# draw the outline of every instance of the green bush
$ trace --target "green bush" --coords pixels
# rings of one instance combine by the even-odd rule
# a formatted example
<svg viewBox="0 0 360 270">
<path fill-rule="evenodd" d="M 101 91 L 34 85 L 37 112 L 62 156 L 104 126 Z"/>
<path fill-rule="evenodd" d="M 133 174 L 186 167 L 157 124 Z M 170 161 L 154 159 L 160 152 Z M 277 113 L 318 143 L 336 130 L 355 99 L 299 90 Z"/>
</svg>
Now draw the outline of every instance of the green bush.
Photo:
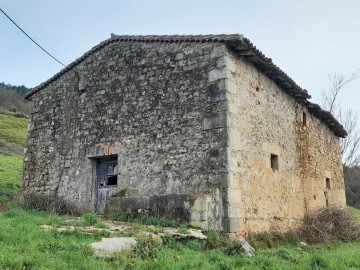
<svg viewBox="0 0 360 270">
<path fill-rule="evenodd" d="M 178 241 L 171 235 L 167 235 L 167 234 L 161 237 L 163 242 L 163 246 L 170 249 L 180 250 L 182 248 L 182 244 Z"/>
<path fill-rule="evenodd" d="M 144 260 L 147 259 L 155 259 L 158 255 L 160 246 L 161 246 L 160 242 L 150 235 L 146 235 L 139 237 L 137 240 L 137 244 L 135 248 L 135 252 L 136 256 Z"/>
<path fill-rule="evenodd" d="M 273 232 L 265 232 L 253 234 L 248 235 L 248 241 L 252 247 L 253 246 L 256 249 L 263 249 L 277 247 L 284 244 L 296 244 L 300 241 L 297 235 L 293 233 L 289 232 L 290 233 L 283 233 L 275 231 L 271 231 Z"/>
<path fill-rule="evenodd" d="M 87 225 L 93 225 L 97 224 L 98 220 L 98 219 L 96 214 L 92 212 L 89 212 L 82 215 L 82 221 Z"/>
<path fill-rule="evenodd" d="M 230 256 L 239 255 L 244 253 L 244 250 L 240 242 L 238 241 L 234 241 L 229 244 L 229 245 L 225 247 L 224 252 L 225 255 Z"/>
<path fill-rule="evenodd" d="M 218 248 L 226 246 L 229 242 L 229 240 L 219 234 L 219 232 L 215 230 L 209 230 L 205 232 L 205 234 L 207 237 L 204 248 L 207 250 Z"/>
<path fill-rule="evenodd" d="M 191 250 L 196 251 L 200 251 L 202 250 L 204 245 L 201 241 L 192 239 L 190 240 L 185 241 L 182 243 L 183 247 L 185 247 Z"/>
<path fill-rule="evenodd" d="M 321 257 L 317 255 L 314 255 L 310 260 L 310 269 L 312 270 L 329 269 L 329 266 L 327 262 Z"/>
<path fill-rule="evenodd" d="M 283 259 L 288 260 L 293 260 L 294 258 L 288 250 L 283 248 L 281 248 L 277 250 L 273 253 L 277 256 Z"/>
<path fill-rule="evenodd" d="M 179 227 L 177 232 L 181 234 L 187 234 L 188 232 L 188 228 L 187 224 L 181 224 L 180 227 Z"/>
</svg>

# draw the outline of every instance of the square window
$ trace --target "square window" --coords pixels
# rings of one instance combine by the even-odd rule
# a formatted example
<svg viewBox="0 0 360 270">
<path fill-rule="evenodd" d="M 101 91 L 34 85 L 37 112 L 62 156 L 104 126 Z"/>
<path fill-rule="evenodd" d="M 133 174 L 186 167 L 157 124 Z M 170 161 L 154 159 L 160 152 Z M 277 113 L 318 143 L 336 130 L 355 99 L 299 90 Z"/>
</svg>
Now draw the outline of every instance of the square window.
<svg viewBox="0 0 360 270">
<path fill-rule="evenodd" d="M 279 166 L 278 155 L 272 154 L 271 153 L 270 160 L 271 167 L 274 171 L 279 169 Z"/>
</svg>

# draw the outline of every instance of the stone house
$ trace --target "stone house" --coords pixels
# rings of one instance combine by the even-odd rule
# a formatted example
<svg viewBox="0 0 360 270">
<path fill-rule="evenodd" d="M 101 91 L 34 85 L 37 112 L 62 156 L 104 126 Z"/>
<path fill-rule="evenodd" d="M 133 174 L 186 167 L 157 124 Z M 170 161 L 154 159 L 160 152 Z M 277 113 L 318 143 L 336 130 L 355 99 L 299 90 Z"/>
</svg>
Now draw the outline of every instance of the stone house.
<svg viewBox="0 0 360 270">
<path fill-rule="evenodd" d="M 206 229 L 213 228 L 233 236 L 240 233 L 254 232 L 273 229 L 284 230 L 301 223 L 306 212 L 328 206 L 345 207 L 343 174 L 338 138 L 346 136 L 346 132 L 333 116 L 308 100 L 310 96 L 307 91 L 301 88 L 248 40 L 241 35 L 181 36 L 113 36 L 96 46 L 51 78 L 31 91 L 26 98 L 34 103 L 25 151 L 22 192 L 59 196 L 74 204 L 81 210 L 108 214 L 123 211 L 149 211 L 150 213 L 186 219 L 194 226 Z"/>
</svg>

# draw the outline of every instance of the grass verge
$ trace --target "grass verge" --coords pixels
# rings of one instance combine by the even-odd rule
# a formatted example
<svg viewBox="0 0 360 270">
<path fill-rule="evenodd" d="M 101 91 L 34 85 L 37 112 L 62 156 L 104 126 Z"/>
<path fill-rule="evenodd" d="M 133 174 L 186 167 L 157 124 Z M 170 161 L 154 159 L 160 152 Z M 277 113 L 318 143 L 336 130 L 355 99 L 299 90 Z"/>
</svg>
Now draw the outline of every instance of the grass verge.
<svg viewBox="0 0 360 270">
<path fill-rule="evenodd" d="M 275 247 L 264 249 L 258 249 L 256 257 L 247 257 L 241 254 L 239 246 L 233 243 L 225 242 L 213 232 L 208 233 L 208 241 L 192 240 L 177 241 L 169 237 L 163 238 L 162 245 L 146 238 L 140 239 L 141 249 L 137 248 L 132 252 L 124 252 L 112 258 L 97 258 L 89 247 L 89 243 L 98 241 L 105 235 L 100 232 L 93 234 L 86 234 L 78 230 L 60 232 L 56 230 L 41 230 L 38 225 L 45 224 L 64 224 L 66 216 L 53 215 L 43 212 L 26 210 L 13 206 L 8 210 L 0 213 L 0 265 L 0 269 L 161 269 L 280 269 L 360 269 L 360 261 L 358 257 L 360 246 L 360 242 L 338 242 L 312 245 L 302 249 L 298 242 L 282 243 Z M 97 221 L 93 214 L 87 214 L 82 217 L 84 222 L 93 224 Z M 212 246 L 209 250 L 207 241 L 212 242 Z M 214 242 L 221 242 L 220 246 Z M 275 239 L 282 238 L 278 235 Z"/>
<path fill-rule="evenodd" d="M 12 194 L 16 193 L 19 189 L 20 185 L 22 170 L 23 159 L 22 156 L 12 156 L 0 154 L 0 195 L 1 193 L 2 192 Z"/>
</svg>

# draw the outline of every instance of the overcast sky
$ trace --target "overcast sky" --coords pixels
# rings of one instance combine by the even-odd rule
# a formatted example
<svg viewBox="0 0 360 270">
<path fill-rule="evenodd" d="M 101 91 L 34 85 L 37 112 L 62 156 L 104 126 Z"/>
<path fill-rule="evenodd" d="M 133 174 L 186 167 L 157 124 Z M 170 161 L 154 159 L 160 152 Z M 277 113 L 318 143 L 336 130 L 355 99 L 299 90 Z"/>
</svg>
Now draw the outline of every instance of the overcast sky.
<svg viewBox="0 0 360 270">
<path fill-rule="evenodd" d="M 302 87 L 308 90 L 313 97 L 313 101 L 319 103 L 322 90 L 328 87 L 329 81 L 328 74 L 349 74 L 360 69 L 360 0 L 321 0 L 288 1 L 282 0 L 235 1 L 227 0 L 218 1 L 208 0 L 125 0 L 121 1 L 101 0 L 0 0 L 0 7 L 37 42 L 62 62 L 67 65 L 97 44 L 110 37 L 110 33 L 131 35 L 150 34 L 205 34 L 238 33 L 243 34 L 268 57 Z M 0 53 L 0 82 L 34 87 L 46 80 L 62 69 L 60 65 L 43 52 L 25 36 L 0 12 L 0 30 L 1 34 Z M 360 78 L 347 86 L 340 98 L 341 104 L 360 111 Z"/>
</svg>

